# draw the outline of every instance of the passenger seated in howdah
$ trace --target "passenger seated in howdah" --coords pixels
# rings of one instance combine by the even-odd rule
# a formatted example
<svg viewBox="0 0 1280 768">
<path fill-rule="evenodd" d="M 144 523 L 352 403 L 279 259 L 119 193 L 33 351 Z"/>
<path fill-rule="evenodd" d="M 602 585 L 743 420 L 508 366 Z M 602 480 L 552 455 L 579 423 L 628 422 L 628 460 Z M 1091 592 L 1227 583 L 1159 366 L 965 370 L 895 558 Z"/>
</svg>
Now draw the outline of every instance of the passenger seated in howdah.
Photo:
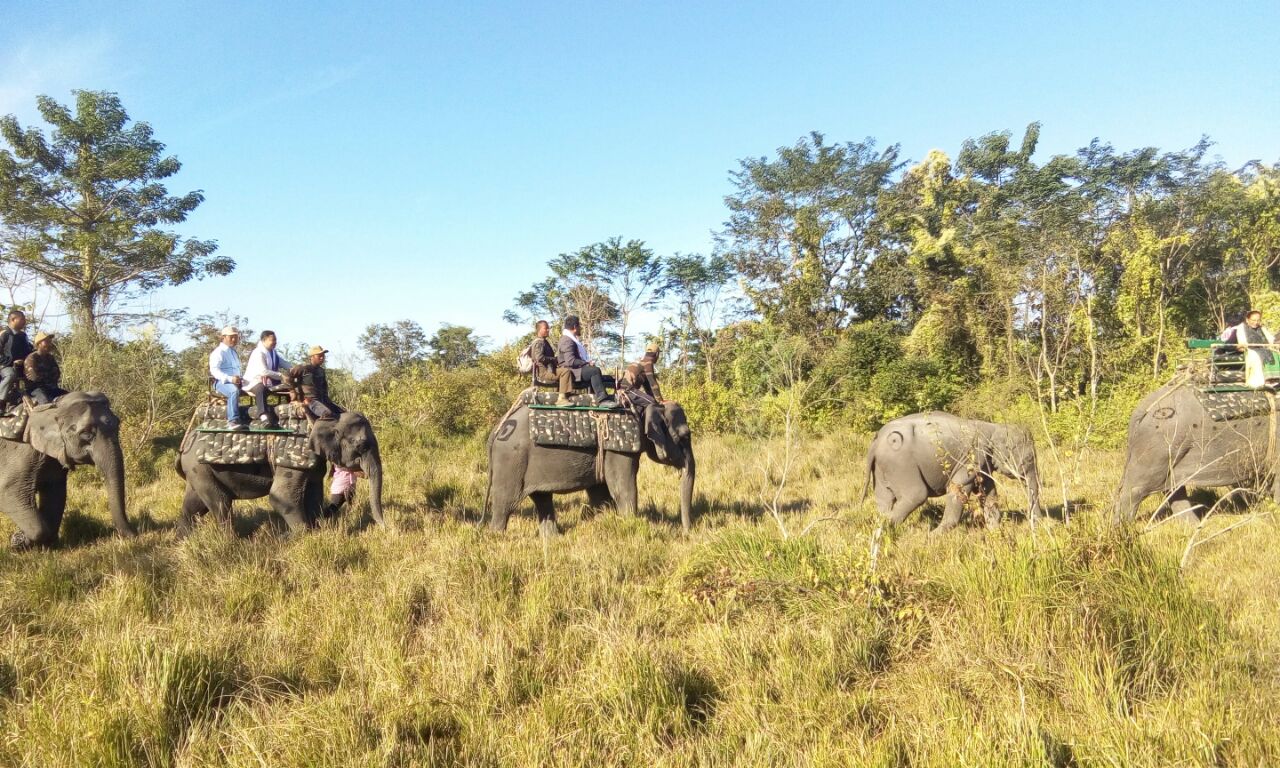
<svg viewBox="0 0 1280 768">
<path fill-rule="evenodd" d="M 209 355 L 209 372 L 215 391 L 226 398 L 226 416 L 228 429 L 238 431 L 247 430 L 247 426 L 239 422 L 239 394 L 243 381 L 240 364 L 236 348 L 239 342 L 239 331 L 233 326 L 226 326 L 220 331 L 221 342 Z"/>
<path fill-rule="evenodd" d="M 0 333 L 0 409 L 7 410 L 11 404 L 10 398 L 14 396 L 15 386 L 24 373 L 24 360 L 33 348 L 25 332 L 26 322 L 25 313 L 19 310 L 12 310 L 7 317 L 8 327 Z"/>
<path fill-rule="evenodd" d="M 556 384 L 559 393 L 557 404 L 564 405 L 571 404 L 569 397 L 574 388 L 572 371 L 558 367 L 556 353 L 548 339 L 549 333 L 549 323 L 545 320 L 538 320 L 535 324 L 535 337 L 528 350 L 534 366 L 533 372 L 535 382 L 545 385 Z"/>
<path fill-rule="evenodd" d="M 564 319 L 562 336 L 557 347 L 557 364 L 559 369 L 570 371 L 575 382 L 587 382 L 591 389 L 595 405 L 609 406 L 614 405 L 613 399 L 607 396 L 601 370 L 592 363 L 585 347 L 579 339 L 580 323 L 578 316 L 570 315 Z"/>
<path fill-rule="evenodd" d="M 1261 388 L 1277 378 L 1275 374 L 1267 371 L 1275 371 L 1277 367 L 1277 358 L 1275 352 L 1275 338 L 1273 333 L 1262 325 L 1262 311 L 1253 308 L 1246 314 L 1244 322 L 1225 331 L 1220 339 L 1230 344 L 1236 344 L 1245 354 L 1245 385 L 1255 388 Z"/>
<path fill-rule="evenodd" d="M 250 354 L 245 370 L 243 390 L 255 398 L 255 406 L 250 412 L 250 417 L 272 428 L 279 428 L 279 423 L 273 409 L 268 406 L 267 397 L 268 392 L 281 385 L 284 377 L 283 371 L 289 364 L 276 353 L 277 339 L 276 334 L 270 330 L 264 330 L 260 336 L 260 342 Z"/>
<path fill-rule="evenodd" d="M 25 357 L 24 368 L 28 394 L 37 404 L 47 404 L 68 393 L 60 385 L 60 368 L 54 354 L 54 334 L 40 331 L 35 338 L 35 350 Z"/>
</svg>

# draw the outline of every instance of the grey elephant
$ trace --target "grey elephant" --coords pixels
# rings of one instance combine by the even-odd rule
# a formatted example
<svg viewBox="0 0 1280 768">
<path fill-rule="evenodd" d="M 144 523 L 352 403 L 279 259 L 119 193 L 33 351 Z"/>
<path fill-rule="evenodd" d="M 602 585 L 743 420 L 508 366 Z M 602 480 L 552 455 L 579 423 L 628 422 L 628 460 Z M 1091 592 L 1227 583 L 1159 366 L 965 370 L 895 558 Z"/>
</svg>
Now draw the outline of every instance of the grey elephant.
<svg viewBox="0 0 1280 768">
<path fill-rule="evenodd" d="M 898 524 L 931 497 L 948 496 L 943 518 L 934 532 L 943 532 L 957 525 L 970 494 L 978 494 L 988 526 L 999 525 L 1000 518 L 993 475 L 999 473 L 1025 482 L 1029 499 L 1029 514 L 1033 519 L 1040 514 L 1038 462 L 1033 438 L 1026 428 L 957 417 L 943 412 L 931 411 L 907 416 L 888 422 L 878 431 L 869 448 L 866 461 L 868 487 L 873 489 L 878 508 L 893 524 Z"/>
<path fill-rule="evenodd" d="M 1155 492 L 1164 493 L 1170 512 L 1184 520 L 1194 521 L 1196 512 L 1188 495 L 1188 487 L 1241 487 L 1267 491 L 1280 502 L 1280 475 L 1276 474 L 1278 420 L 1273 392 L 1226 387 L 1199 386 L 1186 377 L 1181 377 L 1149 394 L 1138 405 L 1129 419 L 1127 456 L 1116 505 L 1116 519 L 1132 519 L 1140 502 Z"/>
<path fill-rule="evenodd" d="M 310 426 L 309 447 L 321 458 L 311 469 L 303 470 L 268 464 L 212 464 L 199 462 L 193 443 L 185 445 L 178 457 L 176 470 L 186 481 L 186 489 L 177 529 L 180 538 L 190 533 L 198 516 L 210 512 L 219 523 L 230 528 L 232 500 L 269 497 L 272 507 L 286 522 L 291 533 L 313 528 L 320 517 L 325 497 L 326 462 L 349 469 L 363 471 L 369 482 L 371 515 L 377 524 L 384 524 L 382 500 L 383 470 L 378 442 L 368 418 L 357 412 L 347 410 L 334 419 L 315 420 Z"/>
<path fill-rule="evenodd" d="M 57 542 L 66 505 L 68 472 L 75 467 L 90 464 L 97 466 L 104 477 L 108 504 L 116 530 L 121 536 L 132 537 L 136 532 L 127 518 L 123 455 L 119 441 L 119 418 L 112 412 L 107 396 L 96 392 L 71 392 L 50 404 L 32 407 L 26 423 L 26 440 L 0 438 L 0 508 L 20 528 L 13 538 L 14 546 L 51 546 Z"/>
<path fill-rule="evenodd" d="M 533 501 L 543 536 L 558 533 L 552 495 L 585 490 L 592 507 L 614 506 L 623 515 L 635 515 L 638 504 L 637 476 L 642 453 L 658 463 L 682 469 L 680 506 L 682 526 L 687 531 L 691 525 L 696 466 L 690 431 L 683 408 L 670 402 L 653 408 L 648 413 L 649 418 L 636 435 L 636 450 L 605 450 L 594 447 L 537 445 L 531 436 L 529 423 L 532 411 L 527 403 L 520 403 L 511 410 L 491 434 L 488 442 L 490 526 L 495 531 L 505 531 L 511 514 L 526 496 Z"/>
</svg>

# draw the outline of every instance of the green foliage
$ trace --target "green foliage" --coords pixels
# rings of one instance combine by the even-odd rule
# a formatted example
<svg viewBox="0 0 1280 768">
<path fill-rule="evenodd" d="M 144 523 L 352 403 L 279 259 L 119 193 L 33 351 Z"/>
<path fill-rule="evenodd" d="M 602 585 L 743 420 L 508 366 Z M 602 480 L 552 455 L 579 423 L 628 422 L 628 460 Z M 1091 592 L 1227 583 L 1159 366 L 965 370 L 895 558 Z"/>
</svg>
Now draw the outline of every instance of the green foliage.
<svg viewBox="0 0 1280 768">
<path fill-rule="evenodd" d="M 390 324 L 369 324 L 359 338 L 358 343 L 361 349 L 374 363 L 378 371 L 385 375 L 394 375 L 425 359 L 429 344 L 426 334 L 416 321 L 408 320 L 400 320 Z"/>
<path fill-rule="evenodd" d="M 135 292 L 184 283 L 194 278 L 229 274 L 236 264 L 230 258 L 215 256 L 216 242 L 183 237 L 165 228 L 183 222 L 204 200 L 200 191 L 171 197 L 162 181 L 175 175 L 182 166 L 174 156 L 163 156 L 165 146 L 154 138 L 150 124 L 131 121 L 116 93 L 78 90 L 74 111 L 44 95 L 36 99 L 40 114 L 52 129 L 48 137 L 38 128 L 23 128 L 12 114 L 0 119 L 0 135 L 10 149 L 0 149 L 0 219 L 9 248 L 0 248 L 0 261 L 33 271 L 57 290 L 72 309 L 80 331 L 99 332 L 103 314 L 117 301 Z"/>
<path fill-rule="evenodd" d="M 431 359 L 440 366 L 449 370 L 475 364 L 479 358 L 484 339 L 475 335 L 473 328 L 444 323 L 426 344 L 431 351 Z"/>
</svg>

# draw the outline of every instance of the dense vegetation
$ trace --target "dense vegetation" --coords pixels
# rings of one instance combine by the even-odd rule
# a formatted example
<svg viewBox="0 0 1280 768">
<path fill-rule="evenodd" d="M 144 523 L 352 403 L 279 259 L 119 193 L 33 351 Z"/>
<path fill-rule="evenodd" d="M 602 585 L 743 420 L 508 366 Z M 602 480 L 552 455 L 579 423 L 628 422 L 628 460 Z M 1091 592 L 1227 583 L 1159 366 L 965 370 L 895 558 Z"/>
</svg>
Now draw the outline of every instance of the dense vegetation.
<svg viewBox="0 0 1280 768">
<path fill-rule="evenodd" d="M 238 505 L 240 540 L 207 527 L 179 545 L 170 538 L 183 487 L 171 471 L 175 445 L 206 385 L 204 367 L 216 327 L 267 318 L 183 317 L 189 342 L 127 328 L 129 292 L 231 269 L 208 241 L 187 241 L 159 228 L 182 220 L 200 196 L 171 197 L 153 182 L 176 173 L 177 163 L 107 95 L 80 96 L 78 118 L 51 101 L 40 106 L 57 134 L 48 140 L 7 120 L 0 129 L 13 151 L 0 150 L 0 263 L 46 276 L 76 310 L 77 328 L 60 343 L 67 383 L 109 392 L 122 423 L 137 541 L 114 540 L 93 470 L 76 471 L 62 551 L 0 554 L 0 763 L 19 765 L 958 765 L 1265 765 L 1280 762 L 1280 636 L 1272 619 L 1280 587 L 1270 503 L 1211 519 L 1199 539 L 1248 519 L 1253 524 L 1192 549 L 1177 526 L 1112 527 L 1108 515 L 1128 409 L 1179 361 L 1183 336 L 1211 334 L 1252 306 L 1279 313 L 1277 166 L 1223 167 L 1205 141 L 1185 151 L 1119 150 L 1098 141 L 1070 155 L 1036 159 L 1039 128 L 983 136 L 913 163 L 871 142 L 831 143 L 818 133 L 737 167 L 714 254 L 656 254 L 640 239 L 609 238 L 550 258 L 547 275 L 513 298 L 513 322 L 578 313 L 598 354 L 613 362 L 630 359 L 646 336 L 664 341 L 663 382 L 690 412 L 700 459 L 699 522 L 687 537 L 674 524 L 677 475 L 646 463 L 639 520 L 585 511 L 576 496 L 559 500 L 565 537 L 542 543 L 524 518 L 503 538 L 483 531 L 484 433 L 524 384 L 513 368 L 519 342 L 494 350 L 468 327 L 447 325 L 430 334 L 410 318 L 371 324 L 360 339 L 375 370 L 362 378 L 335 369 L 336 399 L 369 414 L 383 442 L 391 531 L 364 529 L 364 496 L 348 516 L 314 535 L 285 540 L 263 502 Z M 1031 425 L 1040 441 L 1051 521 L 928 538 L 929 512 L 886 534 L 861 491 L 866 432 L 892 417 L 930 407 Z M 72 161 L 71 137 L 120 152 L 148 182 L 104 198 L 102 164 Z M 115 224 L 85 241 L 74 217 L 41 222 L 41 195 Z M 102 279 L 60 282 L 44 268 Z M 1003 503 L 1017 511 L 1026 502 L 1010 484 Z M 135 199 L 112 213 L 92 200 Z M 288 358 L 309 340 L 285 340 Z"/>
</svg>

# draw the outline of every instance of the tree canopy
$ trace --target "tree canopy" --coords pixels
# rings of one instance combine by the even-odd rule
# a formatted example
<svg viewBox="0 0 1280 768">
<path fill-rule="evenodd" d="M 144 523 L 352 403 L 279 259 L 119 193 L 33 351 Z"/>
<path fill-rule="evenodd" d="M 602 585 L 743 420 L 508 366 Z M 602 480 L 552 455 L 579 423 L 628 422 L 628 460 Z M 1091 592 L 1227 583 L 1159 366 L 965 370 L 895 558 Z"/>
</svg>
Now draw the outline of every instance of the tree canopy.
<svg viewBox="0 0 1280 768">
<path fill-rule="evenodd" d="M 163 181 L 174 176 L 182 167 L 176 157 L 164 155 L 165 145 L 154 138 L 151 126 L 144 122 L 132 122 L 118 96 L 109 92 L 76 90 L 74 111 L 45 95 L 37 98 L 38 109 L 50 132 L 34 127 L 23 127 L 13 115 L 0 118 L 0 136 L 9 147 L 0 147 L 0 233 L 0 262 L 35 272 L 57 290 L 71 310 L 76 327 L 96 333 L 117 303 L 134 293 L 212 275 L 228 275 L 236 266 L 232 259 L 216 255 L 216 242 L 183 236 L 171 228 L 183 222 L 205 199 L 199 190 L 171 196 Z"/>
</svg>

